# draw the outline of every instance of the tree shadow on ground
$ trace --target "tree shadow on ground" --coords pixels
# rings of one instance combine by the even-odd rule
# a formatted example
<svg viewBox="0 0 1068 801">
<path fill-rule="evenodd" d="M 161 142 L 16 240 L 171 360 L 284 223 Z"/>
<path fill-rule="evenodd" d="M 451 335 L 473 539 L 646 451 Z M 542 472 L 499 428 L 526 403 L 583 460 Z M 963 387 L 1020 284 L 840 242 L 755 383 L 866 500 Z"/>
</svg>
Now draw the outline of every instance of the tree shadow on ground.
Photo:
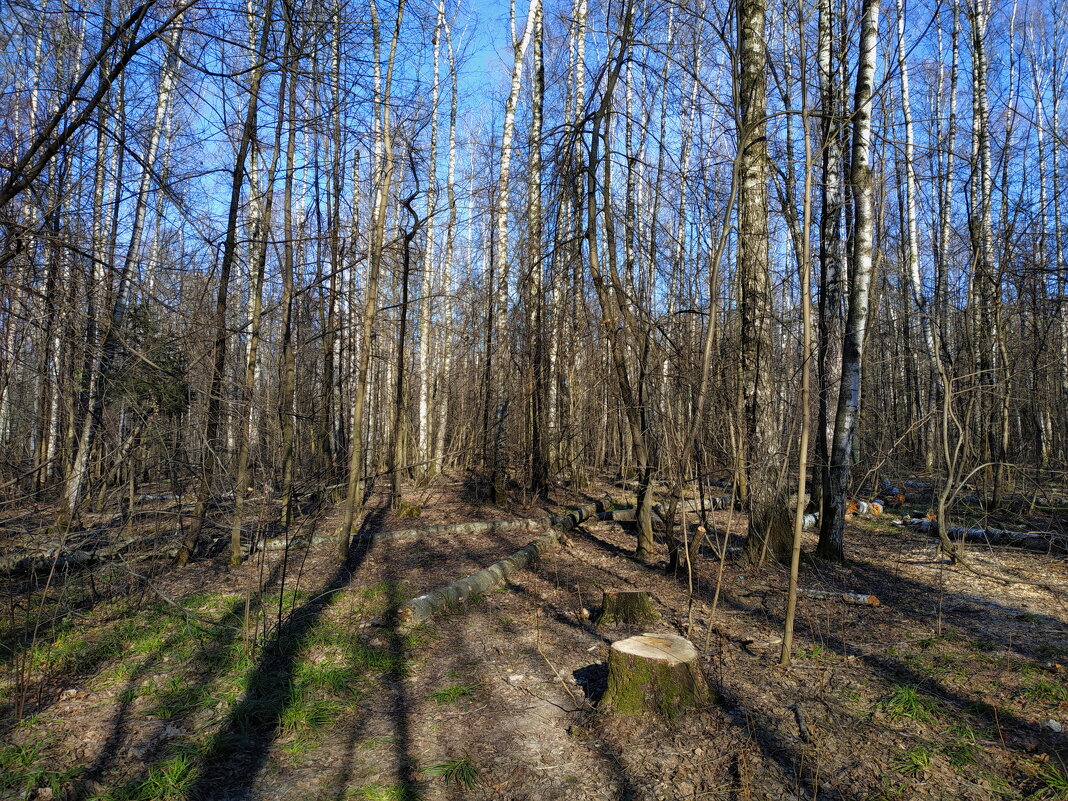
<svg viewBox="0 0 1068 801">
<path fill-rule="evenodd" d="M 250 674 L 245 695 L 231 711 L 226 721 L 209 741 L 201 756 L 196 779 L 188 793 L 193 798 L 218 798 L 221 787 L 226 789 L 228 795 L 240 797 L 248 793 L 264 767 L 271 745 L 280 734 L 283 715 L 290 701 L 297 657 L 308 635 L 315 627 L 324 613 L 339 597 L 367 556 L 369 543 L 356 538 L 346 560 L 308 601 L 291 612 L 285 624 L 277 626 L 272 636 L 262 647 L 262 656 Z"/>
<path fill-rule="evenodd" d="M 86 781 L 101 781 L 115 765 L 120 751 L 132 734 L 130 725 L 141 682 L 162 666 L 162 662 L 174 659 L 182 645 L 192 639 L 197 640 L 197 650 L 181 672 L 176 674 L 177 664 L 173 662 L 167 666 L 172 675 L 167 687 L 154 688 L 157 706 L 152 710 L 160 721 L 160 728 L 182 733 L 193 727 L 194 718 L 212 699 L 218 683 L 226 673 L 232 650 L 241 638 L 246 614 L 257 614 L 265 596 L 266 590 L 253 596 L 236 598 L 228 605 L 213 626 L 206 630 L 198 623 L 198 628 L 191 636 L 189 623 L 176 629 L 141 661 L 125 681 L 123 691 L 117 694 L 117 707 L 111 716 L 106 737 L 93 763 L 85 771 L 74 793 L 77 798 L 91 793 Z M 165 741 L 151 741 L 145 744 L 154 752 L 148 755 L 154 768 L 165 759 Z M 263 586 L 271 586 L 280 566 L 276 564 Z M 133 778 L 126 789 L 138 786 L 144 779 Z"/>
</svg>

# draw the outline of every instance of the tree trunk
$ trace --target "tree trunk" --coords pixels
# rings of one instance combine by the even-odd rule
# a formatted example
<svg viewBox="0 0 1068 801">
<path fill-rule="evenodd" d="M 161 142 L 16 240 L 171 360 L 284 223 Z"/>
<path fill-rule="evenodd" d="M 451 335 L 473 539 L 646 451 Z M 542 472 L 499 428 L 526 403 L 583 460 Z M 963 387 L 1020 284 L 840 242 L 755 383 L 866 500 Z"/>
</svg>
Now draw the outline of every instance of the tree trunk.
<svg viewBox="0 0 1068 801">
<path fill-rule="evenodd" d="M 842 354 L 842 383 L 835 417 L 834 438 L 830 455 L 829 481 L 823 499 L 820 538 L 817 552 L 821 557 L 834 561 L 844 561 L 845 504 L 848 491 L 858 413 L 861 399 L 861 379 L 870 303 L 870 286 L 873 272 L 874 188 L 870 163 L 872 94 L 876 66 L 880 0 L 864 0 L 861 28 L 861 44 L 854 105 L 850 183 L 853 191 L 854 223 L 848 310 Z"/>
<path fill-rule="evenodd" d="M 791 547 L 790 526 L 780 474 L 782 456 L 778 421 L 774 417 L 772 390 L 773 368 L 771 331 L 773 306 L 769 269 L 768 186 L 769 165 L 766 132 L 766 55 L 765 44 L 766 0 L 741 0 L 737 7 L 738 64 L 737 111 L 739 192 L 737 266 L 741 292 L 742 362 L 746 424 L 744 462 L 747 466 L 747 509 L 749 514 L 747 552 L 750 559 L 756 560 L 765 552 L 778 562 L 789 558 Z"/>
</svg>

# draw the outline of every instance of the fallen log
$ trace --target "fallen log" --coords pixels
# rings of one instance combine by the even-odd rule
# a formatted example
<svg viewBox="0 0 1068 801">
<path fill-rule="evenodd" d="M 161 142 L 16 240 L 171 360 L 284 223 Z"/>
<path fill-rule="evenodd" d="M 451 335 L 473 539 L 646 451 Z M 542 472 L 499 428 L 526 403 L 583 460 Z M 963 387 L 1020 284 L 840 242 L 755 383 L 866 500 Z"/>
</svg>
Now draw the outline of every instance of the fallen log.
<svg viewBox="0 0 1068 801">
<path fill-rule="evenodd" d="M 1048 532 L 1017 532 L 996 528 L 968 528 L 957 526 L 950 526 L 945 530 L 951 540 L 996 546 L 1016 547 L 1042 553 L 1050 553 L 1054 551 L 1068 552 L 1068 538 Z M 931 536 L 937 536 L 939 531 L 938 521 L 921 518 L 908 518 L 901 523 L 916 528 L 927 533 Z"/>
<path fill-rule="evenodd" d="M 560 533 L 569 531 L 591 516 L 603 510 L 603 504 L 597 503 L 578 508 L 565 514 L 548 518 L 552 529 L 522 548 L 484 569 L 403 603 L 398 611 L 398 617 L 403 623 L 412 624 L 423 622 L 442 610 L 459 605 L 473 596 L 482 594 L 500 585 L 511 576 L 523 569 L 530 563 L 558 544 Z"/>
<path fill-rule="evenodd" d="M 686 503 L 688 512 L 699 512 L 703 509 L 709 511 L 713 511 L 728 510 L 732 508 L 732 496 L 721 496 L 700 498 L 686 497 Z M 734 508 L 741 508 L 738 499 L 734 497 Z"/>
<path fill-rule="evenodd" d="M 834 600 L 856 605 L 866 605 L 875 607 L 882 606 L 877 596 L 858 593 L 840 592 L 799 588 L 797 591 L 799 596 L 816 600 Z"/>
<path fill-rule="evenodd" d="M 22 551 L 0 557 L 0 575 L 49 571 L 53 569 L 61 570 L 69 567 L 84 566 L 121 557 L 136 546 L 145 547 L 168 541 L 177 542 L 180 535 L 172 534 L 141 538 L 128 538 L 118 542 L 91 549 L 80 547 L 65 550 L 55 546 L 30 552 Z M 177 550 L 173 548 L 161 554 L 173 557 Z"/>
<path fill-rule="evenodd" d="M 637 511 L 634 507 L 627 507 L 604 511 L 598 514 L 598 519 L 603 521 L 624 522 L 635 522 Z M 659 526 L 663 526 L 664 522 L 662 516 L 662 511 L 659 506 L 653 506 L 650 511 L 652 523 Z"/>
</svg>

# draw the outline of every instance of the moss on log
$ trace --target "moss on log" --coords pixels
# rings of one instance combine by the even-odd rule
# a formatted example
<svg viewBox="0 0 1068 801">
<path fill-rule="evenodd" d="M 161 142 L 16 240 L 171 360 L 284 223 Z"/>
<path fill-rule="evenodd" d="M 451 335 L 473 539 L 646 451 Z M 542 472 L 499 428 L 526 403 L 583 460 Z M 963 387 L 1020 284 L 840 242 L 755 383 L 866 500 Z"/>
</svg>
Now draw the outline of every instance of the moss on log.
<svg viewBox="0 0 1068 801">
<path fill-rule="evenodd" d="M 647 633 L 615 642 L 610 649 L 608 663 L 608 688 L 601 702 L 601 708 L 623 715 L 655 714 L 674 717 L 691 708 L 705 704 L 711 699 L 711 692 L 701 668 L 698 652 L 691 642 L 677 635 L 666 633 Z"/>
</svg>

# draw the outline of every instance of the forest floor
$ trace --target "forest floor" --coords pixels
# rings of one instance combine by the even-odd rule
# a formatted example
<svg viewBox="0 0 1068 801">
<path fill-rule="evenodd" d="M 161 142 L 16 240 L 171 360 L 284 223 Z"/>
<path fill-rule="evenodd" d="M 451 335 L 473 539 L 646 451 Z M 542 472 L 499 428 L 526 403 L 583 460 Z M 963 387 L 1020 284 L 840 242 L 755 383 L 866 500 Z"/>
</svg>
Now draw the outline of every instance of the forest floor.
<svg viewBox="0 0 1068 801">
<path fill-rule="evenodd" d="M 163 561 L 76 571 L 51 580 L 47 594 L 23 577 L 5 579 L 7 619 L 0 631 L 0 798 L 352 800 L 469 799 L 1065 799 L 1068 791 L 1068 559 L 1019 550 L 969 546 L 971 570 L 945 563 L 926 534 L 894 525 L 888 514 L 849 523 L 845 566 L 803 561 L 801 587 L 876 595 L 879 607 L 800 598 L 792 666 L 778 666 L 787 576 L 782 566 L 745 567 L 702 553 L 690 580 L 633 559 L 634 536 L 623 524 L 587 521 L 560 547 L 498 589 L 413 629 L 397 625 L 397 604 L 501 559 L 538 536 L 538 531 L 437 535 L 356 544 L 341 567 L 333 543 L 258 555 L 234 569 L 220 555 L 177 570 Z M 674 720 L 620 718 L 597 711 L 609 644 L 636 631 L 594 625 L 603 588 L 648 590 L 660 618 L 642 630 L 679 632 L 699 646 L 715 702 Z M 401 519 L 380 505 L 363 524 L 366 531 L 545 514 L 519 504 L 507 510 L 482 505 L 459 476 L 444 476 L 411 497 L 419 516 Z M 597 492 L 553 496 L 559 508 L 623 493 L 606 485 Z M 329 533 L 340 521 L 329 508 L 301 525 Z M 741 514 L 715 512 L 718 531 L 745 531 Z"/>
</svg>

